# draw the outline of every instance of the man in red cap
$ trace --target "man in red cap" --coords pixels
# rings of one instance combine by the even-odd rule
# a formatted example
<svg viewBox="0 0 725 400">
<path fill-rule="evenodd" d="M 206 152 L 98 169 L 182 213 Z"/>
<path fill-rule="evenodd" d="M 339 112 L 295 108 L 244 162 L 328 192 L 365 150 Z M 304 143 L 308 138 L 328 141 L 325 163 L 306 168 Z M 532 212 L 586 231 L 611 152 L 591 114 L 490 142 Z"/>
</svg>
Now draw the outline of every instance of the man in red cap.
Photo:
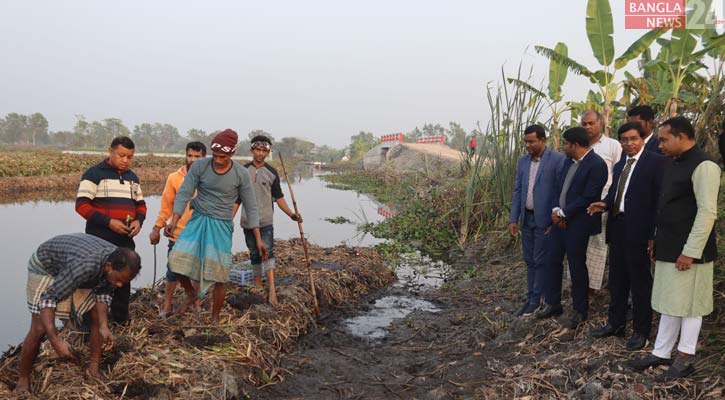
<svg viewBox="0 0 725 400">
<path fill-rule="evenodd" d="M 232 221 L 240 199 L 244 208 L 248 224 L 257 240 L 257 249 L 265 261 L 268 259 L 267 249 L 261 239 L 259 227 L 259 216 L 255 193 L 247 169 L 230 159 L 236 150 L 238 137 L 236 132 L 228 128 L 213 138 L 211 144 L 212 157 L 199 160 L 193 163 L 180 187 L 174 202 L 172 221 L 164 228 L 167 236 L 173 232 L 189 201 L 194 212 L 186 227 L 179 236 L 169 256 L 169 267 L 177 276 L 187 295 L 179 313 L 185 312 L 194 302 L 197 297 L 203 297 L 211 286 L 214 286 L 211 324 L 218 324 L 220 311 L 224 301 L 231 262 L 231 253 L 233 225 Z M 191 279 L 200 283 L 198 292 L 191 283 Z M 192 199 L 196 190 L 196 196 Z"/>
</svg>

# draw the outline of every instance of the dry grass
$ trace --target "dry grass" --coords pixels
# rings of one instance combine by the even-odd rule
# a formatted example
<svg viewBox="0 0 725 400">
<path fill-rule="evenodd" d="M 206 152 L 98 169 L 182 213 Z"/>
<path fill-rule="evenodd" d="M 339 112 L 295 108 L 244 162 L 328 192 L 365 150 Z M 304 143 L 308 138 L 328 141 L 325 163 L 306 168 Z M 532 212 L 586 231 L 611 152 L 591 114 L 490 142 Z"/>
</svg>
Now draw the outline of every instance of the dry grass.
<svg viewBox="0 0 725 400">
<path fill-rule="evenodd" d="M 54 353 L 46 343 L 35 365 L 32 392 L 43 399 L 114 399 L 157 396 L 200 399 L 225 398 L 227 394 L 236 394 L 242 385 L 262 385 L 279 383 L 285 374 L 278 366 L 279 356 L 293 347 L 295 339 L 316 327 L 301 242 L 297 241 L 277 241 L 275 248 L 277 259 L 277 275 L 291 284 L 280 284 L 278 290 L 280 309 L 274 309 L 265 304 L 257 304 L 241 311 L 225 304 L 219 327 L 206 326 L 209 319 L 209 296 L 203 301 L 201 314 L 190 313 L 161 320 L 157 317 L 163 294 L 146 289 L 137 292 L 131 306 L 132 321 L 130 325 L 113 329 L 118 342 L 114 350 L 104 353 L 103 366 L 110 379 L 105 384 L 86 379 L 81 365 L 62 363 L 53 358 Z M 351 301 L 391 282 L 395 276 L 383 263 L 380 257 L 372 249 L 344 247 L 326 248 L 310 245 L 311 260 L 342 264 L 345 268 L 338 270 L 313 270 L 319 302 L 323 306 L 332 306 Z M 0 364 L 0 397 L 10 396 L 9 388 L 17 378 L 18 356 L 11 351 Z M 82 343 L 82 335 L 65 329 L 61 335 L 87 360 L 89 351 Z M 231 285 L 230 295 L 250 296 L 247 289 Z"/>
</svg>

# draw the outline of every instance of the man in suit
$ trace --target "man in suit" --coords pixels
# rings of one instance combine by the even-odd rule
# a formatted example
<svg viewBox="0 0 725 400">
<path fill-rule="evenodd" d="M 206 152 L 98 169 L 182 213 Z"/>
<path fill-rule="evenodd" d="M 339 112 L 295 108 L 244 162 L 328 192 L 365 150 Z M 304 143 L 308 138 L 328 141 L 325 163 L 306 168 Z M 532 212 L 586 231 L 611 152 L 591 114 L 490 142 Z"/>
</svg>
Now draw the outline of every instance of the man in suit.
<svg viewBox="0 0 725 400">
<path fill-rule="evenodd" d="M 613 183 L 604 201 L 592 203 L 587 212 L 592 214 L 609 211 L 610 215 L 607 221 L 606 238 L 609 245 L 609 278 L 610 300 L 607 325 L 592 331 L 592 337 L 625 336 L 627 298 L 631 288 L 633 307 L 633 333 L 626 345 L 627 350 L 634 351 L 644 347 L 650 334 L 652 311 L 650 302 L 653 278 L 651 274 L 649 252 L 653 243 L 657 201 L 659 196 L 664 158 L 659 154 L 646 151 L 644 141 L 646 133 L 640 122 L 630 122 L 623 125 L 618 132 L 625 155 L 614 167 Z"/>
<path fill-rule="evenodd" d="M 558 176 L 557 188 L 558 198 L 552 211 L 551 241 L 547 269 L 546 289 L 544 291 L 545 307 L 536 314 L 537 318 L 546 318 L 560 315 L 563 311 L 561 304 L 561 290 L 563 270 L 563 258 L 567 256 L 572 283 L 572 292 L 574 313 L 566 326 L 573 330 L 588 318 L 588 273 L 586 263 L 586 255 L 589 236 L 601 233 L 601 218 L 589 215 L 586 210 L 589 205 L 601 199 L 602 190 L 607 180 L 608 173 L 606 163 L 590 148 L 587 130 L 582 127 L 574 127 L 564 132 L 564 151 L 567 157 Z"/>
<path fill-rule="evenodd" d="M 662 153 L 659 147 L 659 139 L 653 132 L 655 124 L 654 117 L 654 113 L 651 107 L 647 105 L 638 105 L 628 111 L 627 122 L 639 122 L 642 126 L 645 132 L 644 145 L 645 151 L 655 152 L 661 155 Z"/>
<path fill-rule="evenodd" d="M 652 295 L 652 308 L 661 313 L 657 336 L 652 353 L 644 358 L 630 361 L 629 367 L 642 370 L 652 367 L 671 364 L 668 370 L 657 377 L 657 381 L 688 376 L 694 372 L 695 353 L 703 317 L 713 312 L 713 271 L 717 250 L 715 224 L 717 216 L 717 201 L 721 178 L 721 170 L 696 143 L 694 127 L 685 117 L 674 117 L 660 125 L 660 147 L 665 155 L 674 159 L 664 169 L 656 223 L 654 254 L 655 261 L 655 274 Z M 671 361 L 671 353 L 679 335 L 675 361 Z"/>
<path fill-rule="evenodd" d="M 523 257 L 527 266 L 527 289 L 526 302 L 514 315 L 521 316 L 533 314 L 539 307 L 540 303 L 548 245 L 548 235 L 552 223 L 550 213 L 556 199 L 555 185 L 557 174 L 566 159 L 564 155 L 546 147 L 546 133 L 543 127 L 535 124 L 526 128 L 524 132 L 524 142 L 528 154 L 519 158 L 515 180 L 509 223 L 509 231 L 513 237 L 521 233 Z"/>
</svg>

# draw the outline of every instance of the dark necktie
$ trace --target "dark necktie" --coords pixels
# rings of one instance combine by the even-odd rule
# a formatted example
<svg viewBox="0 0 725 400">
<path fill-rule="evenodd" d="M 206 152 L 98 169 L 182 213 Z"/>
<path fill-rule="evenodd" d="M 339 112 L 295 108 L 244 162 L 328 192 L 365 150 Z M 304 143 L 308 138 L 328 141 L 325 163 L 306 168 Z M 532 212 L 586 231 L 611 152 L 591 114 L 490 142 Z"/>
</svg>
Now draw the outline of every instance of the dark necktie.
<svg viewBox="0 0 725 400">
<path fill-rule="evenodd" d="M 620 213 L 621 203 L 625 186 L 631 170 L 632 164 L 637 160 L 633 158 L 629 158 L 620 176 L 618 183 L 613 210 L 613 215 L 616 215 Z"/>
</svg>

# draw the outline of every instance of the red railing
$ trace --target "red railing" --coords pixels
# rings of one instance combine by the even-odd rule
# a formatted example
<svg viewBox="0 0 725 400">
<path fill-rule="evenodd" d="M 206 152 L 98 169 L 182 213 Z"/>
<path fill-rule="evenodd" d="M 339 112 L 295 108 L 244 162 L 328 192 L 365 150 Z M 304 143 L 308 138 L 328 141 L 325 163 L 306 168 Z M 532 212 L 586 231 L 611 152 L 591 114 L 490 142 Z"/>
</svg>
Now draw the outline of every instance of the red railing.
<svg viewBox="0 0 725 400">
<path fill-rule="evenodd" d="M 403 143 L 403 134 L 401 133 L 395 133 L 391 134 L 383 135 L 380 138 L 380 142 L 383 143 L 387 143 L 394 142 Z"/>
<path fill-rule="evenodd" d="M 445 135 L 441 135 L 437 136 L 431 136 L 421 137 L 416 139 L 416 143 L 434 143 L 445 144 Z"/>
<path fill-rule="evenodd" d="M 377 212 L 378 214 L 386 218 L 391 218 L 397 215 L 396 214 L 396 213 L 387 207 L 379 206 Z"/>
</svg>

